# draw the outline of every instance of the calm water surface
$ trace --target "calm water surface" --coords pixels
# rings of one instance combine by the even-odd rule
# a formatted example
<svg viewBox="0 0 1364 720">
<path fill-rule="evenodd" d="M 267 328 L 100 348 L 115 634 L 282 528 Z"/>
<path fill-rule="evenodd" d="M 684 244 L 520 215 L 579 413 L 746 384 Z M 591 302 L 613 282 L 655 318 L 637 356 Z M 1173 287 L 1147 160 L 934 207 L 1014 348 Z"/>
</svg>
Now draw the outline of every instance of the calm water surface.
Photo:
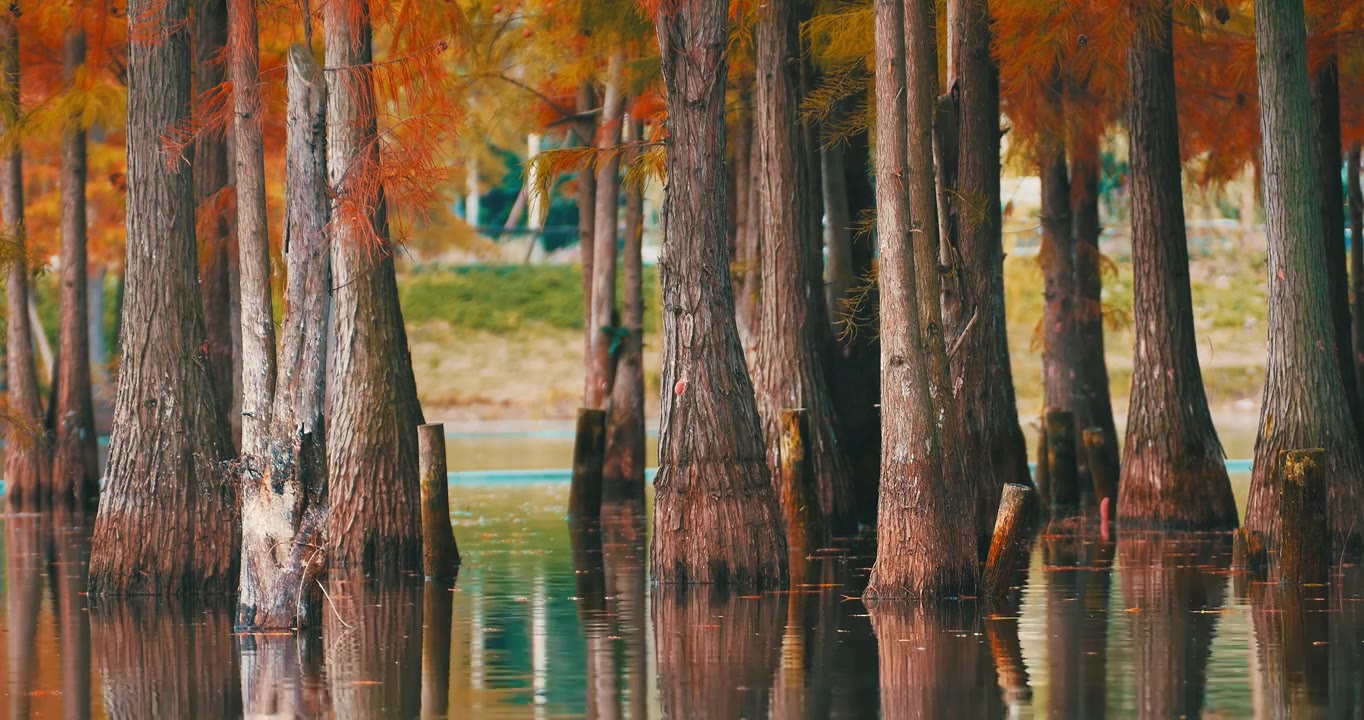
<svg viewBox="0 0 1364 720">
<path fill-rule="evenodd" d="M 1364 709 L 1364 568 L 1346 567 L 1330 586 L 1286 591 L 1229 574 L 1230 536 L 1126 534 L 1105 540 L 1092 530 L 1053 531 L 1038 540 L 1014 598 L 993 607 L 967 600 L 912 608 L 866 607 L 857 598 L 866 578 L 866 552 L 852 547 L 798 564 L 794 591 L 748 595 L 662 589 L 647 582 L 643 532 L 626 524 L 599 535 L 571 535 L 562 518 L 567 489 L 562 483 L 456 484 L 454 521 L 465 564 L 454 586 L 413 581 L 386 588 L 344 577 L 330 581 L 322 629 L 303 635 L 235 635 L 226 602 L 92 601 L 84 595 L 87 530 L 35 516 L 10 515 L 3 520 L 3 713 L 4 717 L 216 718 L 221 717 L 723 718 L 798 717 L 1207 717 L 1300 716 L 1361 717 Z M 1249 478 L 1235 477 L 1239 498 Z"/>
</svg>

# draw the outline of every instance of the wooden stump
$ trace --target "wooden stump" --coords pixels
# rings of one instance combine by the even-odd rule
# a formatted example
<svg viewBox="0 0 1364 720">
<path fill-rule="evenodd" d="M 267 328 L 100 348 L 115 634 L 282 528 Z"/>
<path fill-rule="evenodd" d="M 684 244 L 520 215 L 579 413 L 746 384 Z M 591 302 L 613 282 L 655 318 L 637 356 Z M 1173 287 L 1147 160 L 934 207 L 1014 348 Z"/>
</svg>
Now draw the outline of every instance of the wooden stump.
<svg viewBox="0 0 1364 720">
<path fill-rule="evenodd" d="M 578 410 L 568 511 L 569 519 L 577 523 L 594 522 L 600 519 L 605 441 L 606 413 L 603 409 L 581 408 Z"/>
<path fill-rule="evenodd" d="M 1050 503 L 1053 518 L 1062 518 L 1074 514 L 1079 508 L 1078 472 L 1076 458 L 1075 425 L 1073 412 L 1065 411 L 1048 411 L 1046 415 L 1047 453 L 1050 488 Z"/>
<path fill-rule="evenodd" d="M 1265 541 L 1262 533 L 1241 527 L 1233 535 L 1232 563 L 1230 567 L 1234 570 L 1232 588 L 1235 596 L 1246 598 L 1250 581 L 1263 580 L 1267 571 L 1268 557 Z"/>
<path fill-rule="evenodd" d="M 1004 487 L 995 526 L 992 542 L 982 579 L 982 588 L 987 598 L 997 599 L 1007 594 L 1011 578 L 1023 557 L 1027 542 L 1027 531 L 1029 510 L 1034 497 L 1034 491 L 1024 485 L 1009 482 Z"/>
<path fill-rule="evenodd" d="M 1327 518 L 1327 495 L 1325 479 L 1325 450 L 1318 448 L 1280 451 L 1278 464 L 1279 508 L 1280 532 L 1278 566 L 1279 581 L 1285 584 L 1326 583 L 1328 579 L 1330 554 L 1330 539 Z"/>
<path fill-rule="evenodd" d="M 1034 481 L 1037 492 L 1038 504 L 1041 514 L 1045 515 L 1049 509 L 1051 494 L 1051 487 L 1048 454 L 1049 443 L 1045 419 L 1039 424 L 1037 449 L 1036 464 L 1034 475 Z"/>
<path fill-rule="evenodd" d="M 778 488 L 788 534 L 788 546 L 792 554 L 813 552 L 824 544 L 820 509 L 811 459 L 805 448 L 805 439 L 808 434 L 808 412 L 804 409 L 783 408 L 779 411 L 780 435 Z"/>
<path fill-rule="evenodd" d="M 454 578 L 461 562 L 450 522 L 445 437 L 443 424 L 422 424 L 418 429 L 421 487 L 421 510 L 423 541 L 423 561 L 425 574 L 428 579 L 439 578 L 443 579 Z"/>
<path fill-rule="evenodd" d="M 1109 499 L 1109 518 L 1114 519 L 1117 515 L 1116 468 L 1109 467 L 1105 460 L 1104 449 L 1108 440 L 1102 428 L 1098 427 L 1085 428 L 1082 435 L 1087 458 L 1087 463 L 1093 484 L 1093 492 L 1096 505 L 1101 507 L 1105 498 Z"/>
</svg>

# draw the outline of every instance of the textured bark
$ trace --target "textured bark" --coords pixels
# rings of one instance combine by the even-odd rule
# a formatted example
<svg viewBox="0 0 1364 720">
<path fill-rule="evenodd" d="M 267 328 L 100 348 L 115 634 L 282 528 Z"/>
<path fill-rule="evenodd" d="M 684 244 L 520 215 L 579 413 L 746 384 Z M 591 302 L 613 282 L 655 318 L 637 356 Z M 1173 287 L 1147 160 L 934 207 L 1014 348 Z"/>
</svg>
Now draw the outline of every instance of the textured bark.
<svg viewBox="0 0 1364 720">
<path fill-rule="evenodd" d="M 1136 676 L 1142 678 L 1135 701 L 1139 718 L 1202 717 L 1209 660 L 1219 616 L 1215 611 L 1223 607 L 1227 581 L 1224 574 L 1208 570 L 1205 551 L 1214 559 L 1225 557 L 1227 536 L 1191 536 L 1135 535 L 1119 539 L 1118 547 L 1123 603 L 1136 611 L 1128 614 Z"/>
<path fill-rule="evenodd" d="M 878 324 L 879 295 L 874 273 L 876 240 L 874 232 L 854 232 L 851 241 L 851 264 L 857 285 L 855 292 L 833 305 L 833 314 L 843 319 L 836 338 L 832 392 L 842 430 L 841 438 L 853 469 L 853 488 L 857 517 L 861 525 L 872 528 L 876 523 L 881 453 L 880 412 L 880 342 Z M 875 210 L 875 192 L 871 182 L 868 134 L 862 133 L 852 137 L 844 150 L 845 181 L 850 217 L 858 222 Z"/>
<path fill-rule="evenodd" d="M 1353 302 L 1353 358 L 1356 386 L 1364 397 L 1364 303 L 1364 249 L 1364 190 L 1361 186 L 1361 149 L 1357 143 L 1348 154 L 1346 181 L 1349 189 L 1350 229 L 1350 296 Z"/>
<path fill-rule="evenodd" d="M 329 561 L 332 566 L 388 574 L 418 570 L 422 566 L 416 426 L 423 423 L 396 286 L 393 246 L 389 238 L 383 192 L 374 181 L 380 171 L 376 139 L 373 80 L 367 65 L 372 58 L 368 5 L 362 3 L 362 13 L 349 12 L 344 3 L 328 3 L 324 13 L 327 59 L 329 90 L 327 110 L 329 175 L 335 199 L 331 237 L 336 336 L 329 392 L 331 396 L 328 423 L 328 475 L 335 480 L 331 488 L 327 533 Z"/>
<path fill-rule="evenodd" d="M 1326 483 L 1323 473 L 1325 453 L 1319 449 L 1309 450 L 1290 450 L 1281 452 L 1279 463 L 1280 476 L 1276 480 L 1279 490 L 1280 538 L 1277 571 L 1280 584 L 1324 584 L 1328 581 L 1331 550 L 1329 528 L 1319 520 L 1327 514 Z"/>
<path fill-rule="evenodd" d="M 672 720 L 695 718 L 757 718 L 769 716 L 772 680 L 779 665 L 783 620 L 786 614 L 786 595 L 768 594 L 759 599 L 745 599 L 708 588 L 664 588 L 651 596 L 661 718 Z"/>
<path fill-rule="evenodd" d="M 89 509 L 98 506 L 99 480 L 91 382 L 91 360 L 88 331 L 86 205 L 86 134 L 78 116 L 72 116 L 62 130 L 60 303 L 58 368 L 54 382 L 54 444 L 53 467 L 54 504 Z M 64 76 L 69 83 L 84 63 L 86 45 L 84 31 L 74 30 L 67 33 L 64 46 Z"/>
<path fill-rule="evenodd" d="M 921 323 L 941 325 L 935 317 L 922 317 L 916 265 L 919 259 L 909 233 L 909 195 L 902 179 L 908 175 L 905 103 L 899 101 L 906 94 L 905 41 L 920 42 L 929 25 L 923 22 L 932 9 L 915 0 L 918 33 L 906 39 L 902 0 L 875 0 L 877 179 L 877 223 L 880 246 L 880 284 L 882 420 L 882 458 L 876 559 L 865 595 L 875 597 L 972 595 L 977 583 L 975 524 L 968 521 L 970 490 L 949 485 L 956 474 L 949 471 L 936 399 L 930 394 L 930 370 Z M 936 208 L 932 190 L 932 166 L 919 166 L 919 207 Z M 937 232 L 934 216 L 916 215 L 918 233 Z M 932 109 L 921 107 L 916 127 L 931 145 L 931 122 L 923 128 L 924 115 Z M 924 157 L 930 148 L 921 147 L 917 157 Z M 936 257 L 930 258 L 936 278 Z M 930 192 L 923 192 L 924 175 Z"/>
<path fill-rule="evenodd" d="M 568 517 L 575 522 L 592 524 L 601 516 L 603 469 L 605 445 L 606 412 L 600 409 L 578 408 L 568 504 Z"/>
<path fill-rule="evenodd" d="M 233 16 L 231 74 L 233 87 L 234 127 L 233 146 L 237 193 L 236 218 L 238 235 L 241 338 L 241 446 L 243 465 L 247 473 L 261 473 L 270 439 L 271 415 L 276 383 L 276 351 L 267 220 L 259 62 L 259 44 L 255 1 L 231 0 Z M 315 166 L 310 123 L 324 120 L 324 107 L 315 104 L 326 100 L 325 90 L 311 86 L 312 73 L 306 64 L 294 71 L 302 74 L 293 89 L 305 96 L 295 98 L 296 107 L 290 120 L 297 124 L 298 142 L 290 147 L 305 172 Z M 305 191 L 302 212 L 317 213 L 310 194 Z M 313 178 L 298 176 L 296 182 L 315 183 Z M 295 60 L 291 51 L 291 63 L 307 60 L 301 56 Z M 308 233 L 312 229 L 294 228 Z"/>
<path fill-rule="evenodd" d="M 956 184 L 949 196 L 947 224 L 960 253 L 957 281 L 946 283 L 944 299 L 945 323 L 949 337 L 960 338 L 957 353 L 950 358 L 962 436 L 962 457 L 970 458 L 972 474 L 976 478 L 975 523 L 979 551 L 987 551 L 1002 488 L 1011 483 L 1031 486 L 1023 434 L 1019 423 L 1009 355 L 1004 299 L 1000 175 L 999 72 L 990 54 L 991 30 L 986 0 L 951 0 L 949 7 L 952 64 L 949 70 L 949 85 L 955 85 L 958 96 L 958 156 L 954 159 Z"/>
<path fill-rule="evenodd" d="M 43 426 L 42 402 L 38 385 L 29 310 L 29 261 L 24 220 L 22 153 L 16 146 L 0 159 L 0 220 L 3 224 L 5 240 L 10 244 L 6 291 L 8 427 L 4 467 L 7 506 L 13 511 L 39 510 L 51 502 L 51 444 Z M 19 121 L 19 39 L 17 29 L 18 5 L 12 5 L 8 11 L 0 12 L 0 103 L 4 109 L 0 114 L 0 131 L 13 132 Z"/>
<path fill-rule="evenodd" d="M 747 205 L 746 215 L 748 224 L 746 236 L 737 239 L 738 246 L 737 267 L 741 269 L 741 280 L 736 302 L 736 319 L 741 339 L 746 351 L 751 354 L 756 346 L 760 324 L 761 278 L 760 259 L 763 231 L 760 219 L 762 202 L 761 186 L 761 146 L 756 140 L 756 130 L 750 127 L 751 134 L 749 145 L 749 177 L 745 187 L 745 193 L 741 198 Z"/>
<path fill-rule="evenodd" d="M 623 252 L 623 303 L 621 344 L 616 356 L 606 440 L 606 455 L 603 470 L 603 505 L 630 505 L 636 514 L 643 516 L 645 496 L 645 425 L 643 363 L 643 326 L 644 312 L 642 250 L 643 226 L 643 186 L 638 183 L 629 183 L 625 188 L 625 238 Z M 643 122 L 632 118 L 630 140 L 643 138 Z"/>
<path fill-rule="evenodd" d="M 1024 560 L 1028 543 L 1028 532 L 1036 493 L 1030 486 L 1018 484 L 1008 484 L 1004 487 L 987 560 L 984 567 L 982 579 L 982 590 L 986 597 L 993 599 L 1004 598 L 1008 593 L 1019 566 Z"/>
<path fill-rule="evenodd" d="M 725 149 L 724 103 L 728 4 L 723 0 L 699 0 L 689 3 L 664 5 L 656 20 L 669 119 L 666 197 L 662 214 L 664 242 L 659 274 L 663 292 L 663 357 L 659 471 L 655 481 L 655 521 L 651 555 L 654 578 L 665 584 L 707 583 L 758 586 L 782 585 L 787 577 L 786 543 L 764 453 L 762 430 L 735 323 L 726 244 L 723 161 Z"/>
<path fill-rule="evenodd" d="M 879 653 L 881 717 L 891 720 L 956 717 L 986 718 L 1000 715 L 1001 696 L 987 689 L 996 685 L 994 659 L 984 643 L 977 641 L 963 642 L 958 633 L 975 634 L 981 630 L 982 621 L 977 608 L 971 603 L 931 603 L 875 605 L 868 608 L 875 631 Z"/>
<path fill-rule="evenodd" d="M 309 50 L 297 45 L 290 47 L 288 73 L 285 251 L 288 281 L 285 287 L 281 373 L 272 394 L 271 422 L 261 455 L 246 455 L 240 474 L 243 537 L 237 625 L 261 629 L 296 627 L 305 623 L 318 598 L 314 585 L 326 564 L 322 533 L 327 518 L 328 474 L 324 410 L 328 318 L 331 282 L 328 231 L 330 197 L 327 184 L 326 131 L 326 80 Z M 236 47 L 256 45 L 253 0 L 232 0 L 233 28 L 247 34 Z M 243 288 L 244 299 L 258 288 Z"/>
<path fill-rule="evenodd" d="M 1043 245 L 1038 258 L 1045 276 L 1043 334 L 1044 345 L 1043 362 L 1044 401 L 1048 410 L 1071 411 L 1075 408 L 1074 388 L 1078 378 L 1076 364 L 1077 352 L 1075 248 L 1070 207 L 1070 180 L 1064 143 L 1053 139 L 1043 151 L 1041 163 Z M 1059 76 L 1049 82 L 1044 92 L 1045 115 L 1054 125 L 1053 129 L 1059 134 L 1063 134 L 1064 112 L 1062 83 Z"/>
<path fill-rule="evenodd" d="M 185 0 L 137 0 L 128 7 L 129 20 L 147 24 L 148 33 L 133 33 L 129 51 L 128 130 L 128 235 L 118 393 L 91 559 L 90 594 L 228 594 L 236 587 L 239 535 L 235 493 L 224 461 L 233 454 L 226 422 L 215 395 L 204 344 L 204 323 L 198 289 L 192 174 L 186 162 L 167 158 L 163 137 L 189 118 L 191 64 Z"/>
<path fill-rule="evenodd" d="M 138 720 L 148 717 L 202 718 L 208 720 L 242 717 L 241 692 L 232 640 L 231 611 L 226 602 L 189 599 L 125 598 L 98 602 L 91 607 L 92 642 L 105 715 L 112 720 Z M 200 308 L 196 295 L 185 299 Z"/>
<path fill-rule="evenodd" d="M 443 424 L 425 424 L 419 427 L 419 452 L 421 460 L 421 484 L 423 547 L 423 566 L 426 579 L 449 580 L 456 576 L 460 563 L 460 556 L 451 526 L 451 513 L 448 490 L 449 483 L 446 460 L 445 432 Z"/>
<path fill-rule="evenodd" d="M 1080 490 L 1077 468 L 1077 441 L 1074 414 L 1068 411 L 1048 410 L 1045 416 L 1047 442 L 1046 447 L 1049 485 L 1048 489 L 1050 514 L 1053 519 L 1061 519 L 1076 514 L 1080 509 Z"/>
<path fill-rule="evenodd" d="M 1077 375 L 1072 394 L 1078 428 L 1099 427 L 1103 432 L 1103 443 L 1098 449 L 1103 464 L 1114 472 L 1113 481 L 1119 468 L 1120 452 L 1112 407 L 1109 379 L 1104 348 L 1104 321 L 1102 303 L 1102 274 L 1099 241 L 1102 230 L 1099 217 L 1100 139 L 1097 130 L 1090 123 L 1078 122 L 1072 134 L 1070 156 L 1072 175 L 1070 199 L 1075 248 L 1075 269 L 1077 290 L 1075 324 L 1075 368 Z M 1092 475 L 1088 456 L 1082 456 L 1079 470 L 1082 483 Z M 1073 88 L 1071 92 L 1088 92 Z"/>
<path fill-rule="evenodd" d="M 1245 523 L 1248 529 L 1264 532 L 1271 547 L 1278 538 L 1278 489 L 1275 484 L 1281 450 L 1317 447 L 1325 449 L 1331 531 L 1337 539 L 1356 535 L 1361 508 L 1364 461 L 1346 397 L 1335 348 L 1337 340 L 1330 301 L 1330 280 L 1319 207 L 1302 201 L 1316 192 L 1316 151 L 1313 144 L 1303 7 L 1301 0 L 1265 0 L 1255 3 L 1264 188 L 1268 241 L 1269 342 L 1265 386 Z"/>
<path fill-rule="evenodd" d="M 1170 1 L 1160 0 L 1138 26 L 1144 29 L 1133 34 L 1127 59 L 1133 88 L 1128 121 L 1129 133 L 1136 340 L 1132 388 L 1119 487 L 1124 523 L 1202 528 L 1231 528 L 1237 526 L 1237 512 L 1224 461 L 1224 453 L 1212 422 L 1201 377 L 1194 331 L 1182 197 Z"/>
<path fill-rule="evenodd" d="M 1321 213 L 1325 256 L 1327 265 L 1327 289 L 1336 339 L 1335 350 L 1352 419 L 1358 427 L 1361 419 L 1359 399 L 1352 356 L 1351 323 L 1344 238 L 1345 226 L 1343 189 L 1340 176 L 1343 163 L 1340 86 L 1337 54 L 1333 50 L 1319 65 L 1311 80 L 1313 133 L 1318 161 L 1316 189 Z"/>
<path fill-rule="evenodd" d="M 592 172 L 585 170 L 576 174 L 579 246 L 583 277 L 584 307 L 584 357 L 591 357 L 595 331 L 592 327 L 593 308 L 595 233 L 596 177 Z M 584 145 L 590 144 L 595 135 L 595 116 L 589 113 L 597 107 L 595 93 L 589 80 L 584 80 L 579 88 L 576 109 L 583 118 L 575 125 L 575 131 Z M 587 385 L 587 378 L 585 374 L 584 401 L 591 397 L 592 391 Z"/>
<path fill-rule="evenodd" d="M 734 226 L 730 230 L 731 283 L 736 299 L 736 320 L 742 332 L 746 320 L 741 316 L 742 292 L 746 274 L 742 269 L 746 254 L 750 222 L 756 222 L 756 217 L 749 214 L 749 197 L 756 190 L 755 169 L 756 150 L 753 146 L 754 135 L 753 118 L 751 111 L 742 114 L 735 123 L 728 165 L 733 168 L 730 201 Z M 751 93 L 742 81 L 736 81 L 743 89 L 741 96 L 745 107 L 751 106 Z"/>
<path fill-rule="evenodd" d="M 808 451 L 809 415 L 805 409 L 782 408 L 779 413 L 780 435 L 777 450 L 779 463 L 774 475 L 783 511 L 789 548 L 793 555 L 810 553 L 824 546 L 827 539 L 824 531 L 813 473 L 813 462 Z"/>
<path fill-rule="evenodd" d="M 818 491 L 817 504 L 822 515 L 822 538 L 851 534 L 856 530 L 851 481 L 851 468 L 842 447 L 828 385 L 826 344 L 820 342 L 828 328 L 823 306 L 819 237 L 805 215 L 809 210 L 802 201 L 812 178 L 804 132 L 799 123 L 800 46 L 795 0 L 775 0 L 762 7 L 755 32 L 757 72 L 754 127 L 759 152 L 760 222 L 764 243 L 760 257 L 763 293 L 760 328 L 752 370 L 767 448 L 767 458 L 775 480 L 778 475 L 782 429 L 779 415 L 782 408 L 805 408 L 809 432 L 804 441 Z"/>
<path fill-rule="evenodd" d="M 611 392 L 614 367 L 613 349 L 619 340 L 616 303 L 620 153 L 611 151 L 620 144 L 625 97 L 623 85 L 624 51 L 617 50 L 610 58 L 601 116 L 594 143 L 596 149 L 610 153 L 599 160 L 596 183 L 592 273 L 592 289 L 589 306 L 586 407 L 605 408 Z"/>
<path fill-rule="evenodd" d="M 235 389 L 232 364 L 234 351 L 231 310 L 231 285 L 229 256 L 232 250 L 230 218 L 222 211 L 221 197 L 229 183 L 227 137 L 210 131 L 201 135 L 191 149 L 197 224 L 202 261 L 200 292 L 203 305 L 207 345 L 214 389 L 221 407 L 233 425 L 241 423 L 240 417 L 231 413 Z M 224 81 L 223 53 L 227 38 L 227 0 L 192 0 L 192 11 L 190 15 L 194 61 L 193 81 L 195 97 L 204 97 Z"/>
</svg>

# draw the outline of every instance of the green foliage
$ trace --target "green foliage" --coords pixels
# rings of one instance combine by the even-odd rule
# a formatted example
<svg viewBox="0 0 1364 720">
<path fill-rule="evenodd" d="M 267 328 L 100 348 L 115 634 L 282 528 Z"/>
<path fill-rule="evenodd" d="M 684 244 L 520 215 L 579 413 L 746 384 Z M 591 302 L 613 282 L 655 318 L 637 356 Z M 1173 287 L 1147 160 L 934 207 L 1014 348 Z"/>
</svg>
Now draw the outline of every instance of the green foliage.
<svg viewBox="0 0 1364 720">
<path fill-rule="evenodd" d="M 399 277 L 399 290 L 405 320 L 414 327 L 429 322 L 444 322 L 457 329 L 481 330 L 496 333 L 512 333 L 531 328 L 581 329 L 584 315 L 581 267 L 577 266 L 478 265 L 441 268 L 417 268 Z M 660 294 L 656 267 L 646 267 L 644 271 L 645 333 L 655 332 L 659 325 L 658 300 Z M 618 285 L 618 298 L 623 291 Z"/>
</svg>

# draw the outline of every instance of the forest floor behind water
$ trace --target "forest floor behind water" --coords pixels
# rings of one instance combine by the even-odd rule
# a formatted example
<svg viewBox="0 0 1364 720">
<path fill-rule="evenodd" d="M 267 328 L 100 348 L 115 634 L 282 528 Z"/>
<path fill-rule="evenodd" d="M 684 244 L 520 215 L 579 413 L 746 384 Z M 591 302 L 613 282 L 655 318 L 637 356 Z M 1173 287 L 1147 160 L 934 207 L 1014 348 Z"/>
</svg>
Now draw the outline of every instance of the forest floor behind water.
<svg viewBox="0 0 1364 720">
<path fill-rule="evenodd" d="M 583 380 L 582 299 L 580 268 L 567 265 L 513 266 L 407 267 L 398 278 L 419 391 L 427 419 L 457 422 L 571 420 L 580 401 Z M 1191 280 L 1200 359 L 1209 399 L 1218 418 L 1256 418 L 1263 384 L 1267 334 L 1263 252 L 1220 252 L 1195 257 L 1191 263 Z M 1036 257 L 1018 253 L 1005 259 L 1005 274 L 1009 337 L 1020 416 L 1026 422 L 1042 411 L 1040 322 L 1043 308 L 1043 276 Z M 1115 413 L 1126 414 L 1133 359 L 1132 274 L 1129 261 L 1108 264 L 1103 284 L 1107 355 Z M 649 417 L 657 417 L 661 346 L 656 268 L 646 268 L 646 394 Z"/>
</svg>

